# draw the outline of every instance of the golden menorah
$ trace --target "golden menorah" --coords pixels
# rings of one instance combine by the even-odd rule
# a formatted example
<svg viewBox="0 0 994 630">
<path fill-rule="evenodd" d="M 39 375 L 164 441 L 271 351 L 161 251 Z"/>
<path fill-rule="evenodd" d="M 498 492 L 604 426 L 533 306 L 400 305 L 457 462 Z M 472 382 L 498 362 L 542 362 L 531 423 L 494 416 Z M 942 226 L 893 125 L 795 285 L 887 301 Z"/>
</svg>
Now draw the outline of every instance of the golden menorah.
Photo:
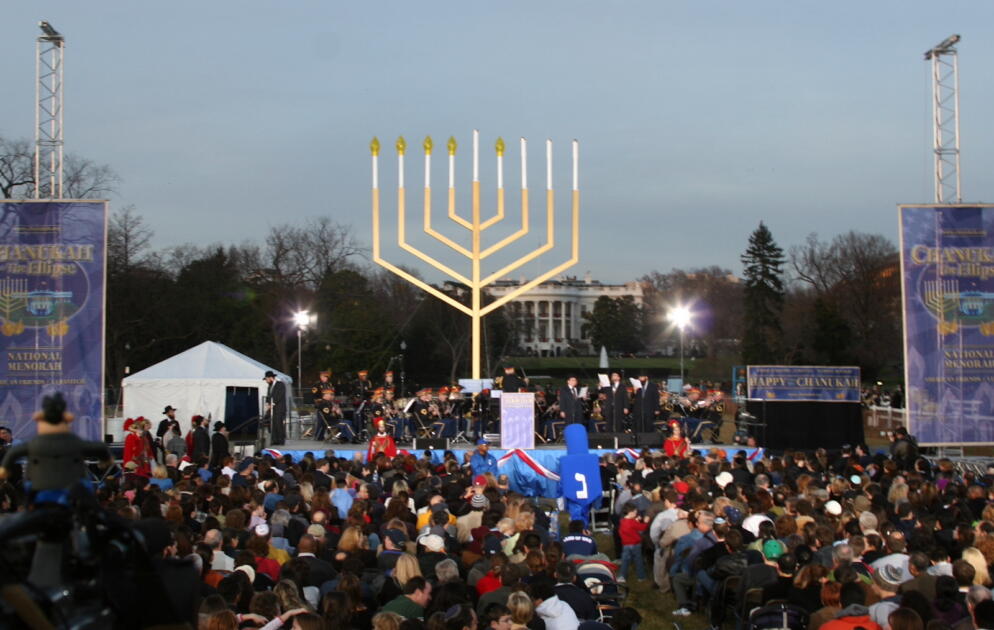
<svg viewBox="0 0 994 630">
<path fill-rule="evenodd" d="M 486 259 L 527 235 L 530 231 L 529 201 L 527 167 L 527 140 L 520 139 L 521 163 L 521 225 L 516 231 L 488 246 L 483 245 L 483 232 L 505 220 L 504 157 L 506 146 L 500 137 L 495 144 L 497 159 L 497 211 L 486 220 L 482 219 L 479 168 L 479 132 L 473 131 L 472 164 L 471 217 L 467 220 L 457 211 L 455 189 L 455 161 L 457 142 L 453 137 L 448 140 L 448 218 L 457 226 L 469 231 L 469 247 L 435 230 L 432 223 L 430 174 L 433 143 L 429 135 L 424 141 L 424 201 L 423 230 L 427 235 L 470 261 L 470 274 L 461 273 L 407 242 L 406 233 L 404 166 L 407 145 L 402 135 L 395 143 L 398 162 L 397 230 L 399 247 L 468 288 L 471 302 L 468 306 L 382 257 L 380 244 L 379 141 L 374 137 L 370 144 L 372 159 L 373 258 L 376 263 L 470 317 L 471 321 L 472 378 L 481 379 L 481 319 L 515 298 L 575 264 L 579 258 L 578 141 L 572 141 L 572 246 L 570 258 L 485 305 L 482 298 L 484 288 L 555 248 L 555 231 L 552 140 L 546 140 L 546 238 L 545 243 L 493 272 L 484 276 L 483 264 Z"/>
</svg>

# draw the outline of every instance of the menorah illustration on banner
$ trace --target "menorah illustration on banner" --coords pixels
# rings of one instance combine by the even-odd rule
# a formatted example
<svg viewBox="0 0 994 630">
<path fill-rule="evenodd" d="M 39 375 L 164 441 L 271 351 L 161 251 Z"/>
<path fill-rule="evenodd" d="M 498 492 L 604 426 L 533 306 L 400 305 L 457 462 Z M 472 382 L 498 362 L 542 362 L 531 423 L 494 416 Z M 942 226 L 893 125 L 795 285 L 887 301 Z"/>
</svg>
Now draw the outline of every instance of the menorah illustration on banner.
<svg viewBox="0 0 994 630">
<path fill-rule="evenodd" d="M 448 220 L 469 233 L 469 247 L 437 231 L 432 223 L 430 174 L 433 143 L 429 135 L 424 141 L 424 195 L 423 228 L 426 235 L 469 260 L 470 274 L 461 273 L 407 242 L 406 231 L 404 168 L 407 145 L 402 136 L 395 142 L 398 164 L 397 230 L 399 247 L 443 273 L 452 280 L 467 287 L 470 294 L 470 306 L 466 305 L 382 257 L 380 240 L 379 141 L 374 137 L 370 145 L 372 161 L 373 258 L 376 263 L 470 317 L 471 321 L 472 378 L 481 379 L 481 319 L 515 298 L 574 265 L 579 259 L 578 141 L 572 141 L 572 165 L 571 254 L 569 259 L 517 287 L 485 306 L 482 297 L 484 288 L 555 248 L 555 231 L 552 140 L 546 140 L 546 240 L 543 244 L 491 273 L 484 275 L 483 264 L 486 259 L 524 237 L 530 232 L 529 197 L 527 171 L 527 140 L 520 139 L 521 163 L 521 228 L 487 247 L 483 244 L 484 232 L 505 220 L 504 158 L 505 144 L 499 137 L 495 145 L 497 160 L 497 209 L 487 220 L 482 218 L 479 166 L 479 132 L 473 130 L 471 216 L 467 219 L 456 209 L 455 171 L 456 141 L 451 137 L 448 142 Z"/>
</svg>

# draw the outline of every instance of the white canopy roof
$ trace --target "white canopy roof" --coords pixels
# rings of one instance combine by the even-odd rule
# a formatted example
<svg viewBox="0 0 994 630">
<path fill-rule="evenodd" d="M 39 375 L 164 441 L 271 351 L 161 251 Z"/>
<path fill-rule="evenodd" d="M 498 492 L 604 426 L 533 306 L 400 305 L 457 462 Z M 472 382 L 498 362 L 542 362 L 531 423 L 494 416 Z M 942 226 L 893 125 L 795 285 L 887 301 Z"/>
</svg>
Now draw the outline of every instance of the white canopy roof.
<svg viewBox="0 0 994 630">
<path fill-rule="evenodd" d="M 266 370 L 273 370 L 278 378 L 289 385 L 293 382 L 290 377 L 218 342 L 207 341 L 127 377 L 122 380 L 124 391 L 124 415 L 128 417 L 144 416 L 153 420 L 162 417 L 162 411 L 167 404 L 177 408 L 177 417 L 185 434 L 189 428 L 192 415 L 211 416 L 215 421 L 224 419 L 226 387 L 257 387 L 261 396 L 266 393 L 266 383 L 262 380 Z"/>
<path fill-rule="evenodd" d="M 273 370 L 279 379 L 292 384 L 292 378 L 260 362 L 217 342 L 207 341 L 162 361 L 123 379 L 123 385 L 134 384 L 138 382 L 167 379 L 192 381 L 209 380 L 249 380 L 257 385 L 262 382 L 263 375 L 268 370 Z"/>
</svg>

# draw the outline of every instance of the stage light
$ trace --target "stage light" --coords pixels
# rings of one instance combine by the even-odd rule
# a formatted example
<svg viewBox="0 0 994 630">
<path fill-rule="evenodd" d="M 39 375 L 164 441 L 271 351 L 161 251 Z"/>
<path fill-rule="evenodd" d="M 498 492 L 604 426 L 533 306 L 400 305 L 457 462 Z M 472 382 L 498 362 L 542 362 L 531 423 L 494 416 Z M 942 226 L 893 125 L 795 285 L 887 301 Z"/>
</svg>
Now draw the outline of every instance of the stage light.
<svg viewBox="0 0 994 630">
<path fill-rule="evenodd" d="M 57 31 L 46 21 L 39 21 L 39 27 L 45 35 L 47 37 L 53 39 L 62 39 L 61 34 Z"/>
</svg>

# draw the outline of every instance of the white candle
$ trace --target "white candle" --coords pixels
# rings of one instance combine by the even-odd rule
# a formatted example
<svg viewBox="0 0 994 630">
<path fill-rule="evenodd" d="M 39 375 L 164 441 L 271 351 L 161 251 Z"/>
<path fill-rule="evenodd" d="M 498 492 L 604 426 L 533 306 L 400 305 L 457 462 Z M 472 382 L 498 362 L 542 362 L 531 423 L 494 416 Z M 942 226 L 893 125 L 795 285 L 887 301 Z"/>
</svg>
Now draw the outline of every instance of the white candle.
<svg viewBox="0 0 994 630">
<path fill-rule="evenodd" d="M 449 161 L 449 169 L 448 186 L 450 189 L 454 188 L 454 178 L 455 156 L 450 154 L 448 159 Z"/>
<path fill-rule="evenodd" d="M 424 185 L 426 189 L 430 188 L 430 175 L 431 157 L 431 153 L 425 153 L 425 183 Z"/>
<path fill-rule="evenodd" d="M 402 154 L 398 154 L 398 188 L 404 188 L 404 154 L 400 153 Z"/>
<path fill-rule="evenodd" d="M 552 179 L 552 143 L 551 139 L 547 139 L 546 145 L 547 151 L 547 162 L 546 166 L 547 174 L 547 190 L 553 190 Z"/>
<path fill-rule="evenodd" d="M 378 189 L 378 156 L 374 154 L 372 157 L 372 185 L 373 189 Z"/>
<path fill-rule="evenodd" d="M 479 182 L 479 134 L 478 130 L 473 130 L 473 182 Z"/>
<path fill-rule="evenodd" d="M 504 189 L 503 180 L 503 155 L 499 154 L 497 158 L 497 185 L 498 189 Z"/>
<path fill-rule="evenodd" d="M 520 141 L 521 155 L 521 186 L 523 190 L 527 189 L 527 143 L 525 139 L 521 137 Z"/>
<path fill-rule="evenodd" d="M 574 139 L 572 143 L 573 165 L 573 184 L 572 188 L 574 191 L 578 190 L 578 141 Z"/>
</svg>

